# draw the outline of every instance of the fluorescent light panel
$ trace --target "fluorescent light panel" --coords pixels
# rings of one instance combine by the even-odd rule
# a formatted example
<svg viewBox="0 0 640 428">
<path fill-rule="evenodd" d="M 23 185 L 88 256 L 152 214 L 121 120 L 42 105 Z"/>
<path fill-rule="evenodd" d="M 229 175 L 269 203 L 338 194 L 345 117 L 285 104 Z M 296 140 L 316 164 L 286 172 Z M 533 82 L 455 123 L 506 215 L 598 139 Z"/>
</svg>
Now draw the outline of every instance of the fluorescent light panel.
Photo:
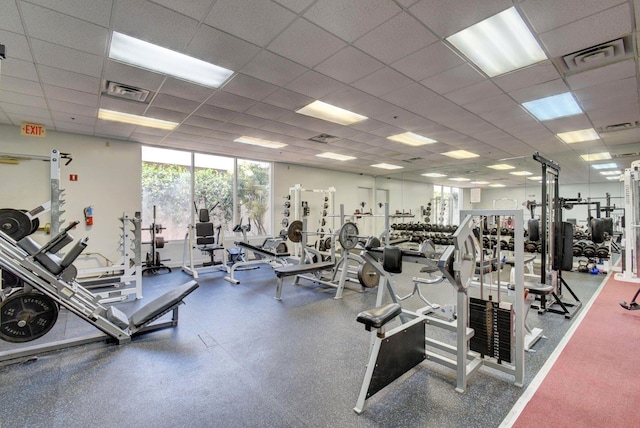
<svg viewBox="0 0 640 428">
<path fill-rule="evenodd" d="M 455 151 L 446 152 L 441 154 L 443 155 L 457 159 L 465 159 L 479 157 L 479 155 L 465 150 L 453 150 Z"/>
<path fill-rule="evenodd" d="M 605 177 L 609 180 L 619 180 L 620 178 L 619 174 L 618 176 L 611 176 Z"/>
<path fill-rule="evenodd" d="M 538 181 L 542 180 L 542 176 L 535 176 L 533 177 L 527 177 L 528 180 L 537 181 Z"/>
<path fill-rule="evenodd" d="M 450 178 L 448 179 L 452 181 L 463 182 L 470 181 L 470 179 L 468 178 L 459 177 L 455 177 L 454 178 Z"/>
<path fill-rule="evenodd" d="M 490 184 L 489 187 L 506 187 L 506 185 L 505 184 L 501 184 L 497 183 L 498 184 Z"/>
<path fill-rule="evenodd" d="M 485 185 L 490 183 L 487 181 L 474 181 L 472 182 L 470 183 L 472 184 L 481 185 Z"/>
<path fill-rule="evenodd" d="M 317 100 L 296 111 L 297 113 L 343 125 L 348 125 L 362 121 L 367 119 L 367 117 L 318 100 Z"/>
<path fill-rule="evenodd" d="M 384 169 L 392 170 L 397 169 L 401 169 L 404 167 L 391 164 L 384 163 L 381 163 L 372 165 L 370 166 L 372 167 Z"/>
<path fill-rule="evenodd" d="M 612 171 L 600 171 L 601 175 L 610 176 L 615 175 L 619 175 L 623 173 L 619 170 L 614 170 Z"/>
<path fill-rule="evenodd" d="M 330 152 L 327 152 L 316 155 L 318 157 L 319 157 L 336 160 L 340 161 L 344 161 L 357 159 L 356 157 L 338 154 Z"/>
<path fill-rule="evenodd" d="M 533 173 L 526 171 L 517 171 L 513 172 L 510 172 L 511 175 L 520 176 L 526 176 L 533 175 Z"/>
<path fill-rule="evenodd" d="M 387 137 L 387 139 L 405 144 L 411 146 L 420 146 L 437 142 L 437 141 L 421 135 L 411 132 L 406 132 L 404 133 L 398 134 Z"/>
<path fill-rule="evenodd" d="M 583 159 L 583 160 L 588 162 L 595 161 L 611 159 L 611 157 L 610 153 L 606 152 L 602 152 L 601 153 L 585 154 L 579 156 Z"/>
<path fill-rule="evenodd" d="M 600 139 L 597 133 L 593 128 L 585 129 L 555 134 L 566 143 L 569 144 L 577 143 L 586 141 L 590 141 Z"/>
<path fill-rule="evenodd" d="M 242 136 L 235 139 L 234 142 L 237 142 L 252 145 L 275 149 L 280 148 L 287 146 L 287 144 L 279 142 L 267 140 L 246 136 Z"/>
<path fill-rule="evenodd" d="M 569 91 L 562 94 L 552 96 L 523 103 L 522 105 L 539 120 L 543 121 L 580 114 L 582 111 Z"/>
<path fill-rule="evenodd" d="M 592 165 L 592 169 L 593 168 L 597 170 L 605 169 L 609 169 L 618 168 L 617 164 L 615 163 L 607 163 L 605 164 L 600 164 Z"/>
<path fill-rule="evenodd" d="M 175 122 L 174 122 L 126 113 L 104 109 L 99 109 L 98 114 L 99 119 L 124 123 L 166 130 L 172 130 L 179 125 Z"/>
<path fill-rule="evenodd" d="M 436 173 L 425 173 L 420 175 L 428 177 L 437 178 L 446 177 L 446 174 Z"/>
<path fill-rule="evenodd" d="M 233 71 L 154 44 L 113 31 L 109 54 L 109 58 L 142 68 L 168 75 L 205 86 L 216 88 L 220 87 L 233 73 Z"/>
<path fill-rule="evenodd" d="M 497 170 L 506 170 L 515 169 L 515 167 L 507 164 L 497 164 L 493 165 L 490 165 L 486 167 Z"/>
<path fill-rule="evenodd" d="M 504 11 L 482 21 L 451 36 L 446 39 L 490 77 L 506 73 L 545 60 L 546 56 L 515 8 L 512 7 Z"/>
</svg>

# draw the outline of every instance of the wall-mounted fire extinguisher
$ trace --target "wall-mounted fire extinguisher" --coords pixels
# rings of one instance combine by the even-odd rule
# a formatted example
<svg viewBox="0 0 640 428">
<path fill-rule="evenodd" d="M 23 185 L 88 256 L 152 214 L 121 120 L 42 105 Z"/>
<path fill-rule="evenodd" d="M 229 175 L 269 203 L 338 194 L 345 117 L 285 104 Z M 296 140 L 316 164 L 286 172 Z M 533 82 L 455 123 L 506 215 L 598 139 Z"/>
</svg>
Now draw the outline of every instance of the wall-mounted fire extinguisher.
<svg viewBox="0 0 640 428">
<path fill-rule="evenodd" d="M 93 207 L 89 206 L 85 208 L 84 209 L 85 225 L 88 226 L 92 226 L 93 224 L 93 215 L 92 208 Z"/>
</svg>

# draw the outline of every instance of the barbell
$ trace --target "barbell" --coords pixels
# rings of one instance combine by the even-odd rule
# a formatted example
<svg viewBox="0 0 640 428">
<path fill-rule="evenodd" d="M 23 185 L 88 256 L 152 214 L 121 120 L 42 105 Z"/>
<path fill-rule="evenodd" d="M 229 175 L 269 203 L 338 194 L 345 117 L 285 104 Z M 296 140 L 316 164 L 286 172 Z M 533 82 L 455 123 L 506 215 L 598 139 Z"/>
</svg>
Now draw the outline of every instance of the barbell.
<svg viewBox="0 0 640 428">
<path fill-rule="evenodd" d="M 357 225 L 352 222 L 345 222 L 339 230 L 338 232 L 329 233 L 325 232 L 315 232 L 303 230 L 303 222 L 299 220 L 294 220 L 289 226 L 287 230 L 287 236 L 292 242 L 296 243 L 301 242 L 303 234 L 312 235 L 328 234 L 334 236 L 336 236 L 342 247 L 347 250 L 355 248 L 360 241 L 360 239 L 366 239 L 369 237 L 363 236 L 359 236 L 359 231 Z"/>
</svg>

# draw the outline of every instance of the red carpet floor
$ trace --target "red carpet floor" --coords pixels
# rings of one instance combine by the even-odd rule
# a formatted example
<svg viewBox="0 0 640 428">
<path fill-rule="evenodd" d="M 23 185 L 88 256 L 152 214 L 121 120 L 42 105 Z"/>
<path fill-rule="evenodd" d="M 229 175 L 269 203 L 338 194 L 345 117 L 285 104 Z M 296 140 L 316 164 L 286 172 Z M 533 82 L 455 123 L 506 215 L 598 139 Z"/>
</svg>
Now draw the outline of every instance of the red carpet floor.
<svg viewBox="0 0 640 428">
<path fill-rule="evenodd" d="M 627 311 L 619 306 L 619 301 L 630 301 L 640 284 L 617 281 L 611 276 L 554 365 L 515 423 L 514 427 L 640 427 L 640 311 Z"/>
</svg>

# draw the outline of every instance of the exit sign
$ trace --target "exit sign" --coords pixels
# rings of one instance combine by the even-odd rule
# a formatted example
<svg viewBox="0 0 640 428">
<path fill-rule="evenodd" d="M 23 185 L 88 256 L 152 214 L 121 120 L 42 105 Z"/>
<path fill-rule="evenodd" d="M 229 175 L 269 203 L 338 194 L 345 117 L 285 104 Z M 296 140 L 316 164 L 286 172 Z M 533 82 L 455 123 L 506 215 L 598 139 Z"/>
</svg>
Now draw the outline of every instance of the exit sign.
<svg viewBox="0 0 640 428">
<path fill-rule="evenodd" d="M 21 127 L 21 135 L 31 136 L 36 137 L 46 137 L 46 130 L 45 126 L 33 123 L 22 122 Z"/>
</svg>

